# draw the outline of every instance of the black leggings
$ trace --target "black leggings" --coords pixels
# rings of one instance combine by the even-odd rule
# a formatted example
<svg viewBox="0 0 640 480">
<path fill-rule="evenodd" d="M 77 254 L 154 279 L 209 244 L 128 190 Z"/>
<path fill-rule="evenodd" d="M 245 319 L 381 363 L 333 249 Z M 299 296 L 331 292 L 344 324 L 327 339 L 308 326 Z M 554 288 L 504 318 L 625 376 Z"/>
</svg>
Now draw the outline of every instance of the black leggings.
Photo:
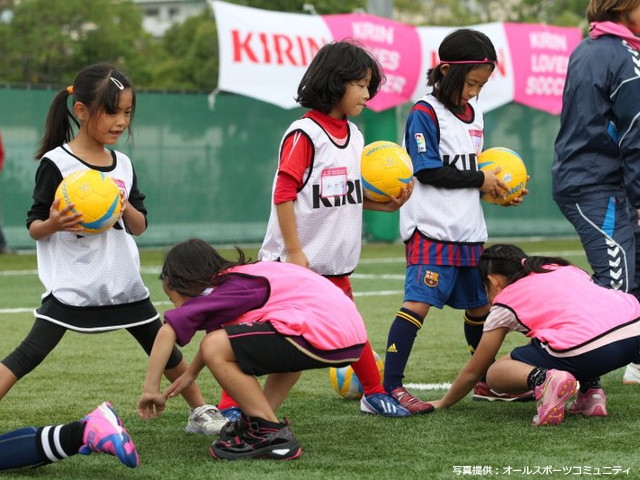
<svg viewBox="0 0 640 480">
<path fill-rule="evenodd" d="M 15 350 L 1 361 L 18 379 L 23 377 L 35 369 L 58 344 L 68 329 L 64 327 L 36 317 L 33 327 L 27 336 Z M 138 326 L 127 328 L 128 332 L 135 338 L 149 356 L 157 334 L 162 325 L 161 320 L 157 319 L 155 321 Z M 170 369 L 176 367 L 182 360 L 182 354 L 175 345 L 165 368 Z"/>
</svg>

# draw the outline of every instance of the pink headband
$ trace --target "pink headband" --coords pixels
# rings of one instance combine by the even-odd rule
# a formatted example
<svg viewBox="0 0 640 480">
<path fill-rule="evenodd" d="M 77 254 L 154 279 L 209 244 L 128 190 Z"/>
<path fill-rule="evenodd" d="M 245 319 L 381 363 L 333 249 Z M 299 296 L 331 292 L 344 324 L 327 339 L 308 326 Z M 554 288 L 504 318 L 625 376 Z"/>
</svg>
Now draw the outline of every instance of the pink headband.
<svg viewBox="0 0 640 480">
<path fill-rule="evenodd" d="M 465 60 L 451 61 L 447 61 L 441 60 L 440 63 L 443 64 L 487 64 L 492 63 L 490 64 L 495 64 L 498 62 L 489 59 L 485 57 L 483 60 Z"/>
</svg>

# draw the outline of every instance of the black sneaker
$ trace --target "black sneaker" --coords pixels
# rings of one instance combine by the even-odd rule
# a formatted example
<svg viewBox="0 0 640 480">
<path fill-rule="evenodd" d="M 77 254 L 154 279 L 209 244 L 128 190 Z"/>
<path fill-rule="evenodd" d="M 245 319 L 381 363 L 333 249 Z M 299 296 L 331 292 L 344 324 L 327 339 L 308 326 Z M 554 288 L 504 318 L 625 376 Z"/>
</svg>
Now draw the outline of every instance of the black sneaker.
<svg viewBox="0 0 640 480">
<path fill-rule="evenodd" d="M 221 429 L 219 437 L 221 441 L 229 442 L 238 437 L 241 432 L 249 429 L 249 419 L 242 413 L 237 420 L 233 421 L 228 421 L 222 429 Z"/>
<path fill-rule="evenodd" d="M 243 415 L 238 421 L 231 424 L 227 424 L 221 433 L 221 439 L 213 443 L 210 447 L 210 454 L 217 459 L 233 460 L 255 458 L 261 458 L 281 460 L 289 460 L 299 458 L 302 451 L 299 443 L 292 433 L 288 420 L 283 423 L 276 424 L 259 419 L 246 417 Z"/>
</svg>

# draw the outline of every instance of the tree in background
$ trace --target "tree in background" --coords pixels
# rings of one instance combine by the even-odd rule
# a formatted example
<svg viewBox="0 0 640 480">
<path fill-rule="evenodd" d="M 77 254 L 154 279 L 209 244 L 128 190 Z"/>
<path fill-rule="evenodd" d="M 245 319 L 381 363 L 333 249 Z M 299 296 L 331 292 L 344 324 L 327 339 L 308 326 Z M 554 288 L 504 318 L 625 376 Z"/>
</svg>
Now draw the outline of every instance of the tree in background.
<svg viewBox="0 0 640 480">
<path fill-rule="evenodd" d="M 3 23 L 0 32 L 2 43 L 2 57 L 0 61 L 0 74 L 3 81 L 30 83 L 56 83 L 67 81 L 86 65 L 100 61 L 109 61 L 117 64 L 140 82 L 150 80 L 146 67 L 148 59 L 154 56 L 155 45 L 151 36 L 142 30 L 142 14 L 132 1 L 90 0 L 66 0 L 62 2 L 53 2 L 49 0 L 23 0 L 13 5 L 10 23 Z"/>
<path fill-rule="evenodd" d="M 581 26 L 585 16 L 586 0 L 423 0 L 419 2 L 412 0 L 393 0 L 397 20 L 414 25 L 433 26 L 462 26 L 500 21 L 509 22 L 536 23 L 545 23 L 558 26 Z"/>
<path fill-rule="evenodd" d="M 153 89 L 176 90 L 197 90 L 212 91 L 217 84 L 218 72 L 218 48 L 217 31 L 212 9 L 207 6 L 199 15 L 188 18 L 181 24 L 177 24 L 166 31 L 160 42 L 159 54 L 154 64 L 150 66 L 152 73 L 152 80 L 145 87 Z"/>
</svg>

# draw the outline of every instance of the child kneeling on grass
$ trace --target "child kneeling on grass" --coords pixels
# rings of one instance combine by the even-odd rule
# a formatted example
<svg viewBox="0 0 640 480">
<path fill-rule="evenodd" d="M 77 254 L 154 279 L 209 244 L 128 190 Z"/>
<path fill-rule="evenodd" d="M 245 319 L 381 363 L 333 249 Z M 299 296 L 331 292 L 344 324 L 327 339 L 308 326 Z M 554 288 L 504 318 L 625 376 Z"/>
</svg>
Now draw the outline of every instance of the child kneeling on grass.
<svg viewBox="0 0 640 480">
<path fill-rule="evenodd" d="M 288 263 L 274 262 L 250 262 L 240 249 L 237 261 L 226 260 L 204 240 L 192 239 L 176 244 L 166 256 L 161 275 L 164 290 L 176 307 L 164 313 L 165 323 L 158 334 L 151 353 L 142 395 L 138 404 L 138 413 L 143 418 L 153 418 L 161 415 L 169 398 L 177 395 L 195 381 L 200 371 L 206 366 L 226 392 L 236 400 L 242 412 L 238 420 L 225 426 L 218 440 L 211 445 L 210 454 L 217 459 L 267 458 L 286 460 L 301 456 L 301 447 L 291 430 L 288 420 L 280 421 L 275 413 L 304 370 L 349 365 L 360 357 L 367 339 L 364 323 L 353 302 L 329 280 L 305 268 Z M 159 390 L 162 373 L 174 344 L 185 346 L 199 329 L 206 332 L 195 358 L 185 373 L 170 385 L 164 393 Z M 268 375 L 263 388 L 258 384 L 257 376 Z"/>
<path fill-rule="evenodd" d="M 537 414 L 532 421 L 533 426 L 561 424 L 564 419 L 566 402 L 576 393 L 578 382 L 580 387 L 577 399 L 567 405 L 566 412 L 590 417 L 607 415 L 605 394 L 599 383 L 600 376 L 633 362 L 640 362 L 640 305 L 633 295 L 605 288 L 594 283 L 589 274 L 558 257 L 528 256 L 516 245 L 498 244 L 487 248 L 480 258 L 478 267 L 492 305 L 478 348 L 442 399 L 430 402 L 436 409 L 447 408 L 462 399 L 485 373 L 489 385 L 497 391 L 516 394 L 534 389 L 537 402 Z M 519 331 L 532 339 L 529 344 L 515 348 L 508 356 L 493 362 L 506 336 L 510 331 Z"/>
</svg>

